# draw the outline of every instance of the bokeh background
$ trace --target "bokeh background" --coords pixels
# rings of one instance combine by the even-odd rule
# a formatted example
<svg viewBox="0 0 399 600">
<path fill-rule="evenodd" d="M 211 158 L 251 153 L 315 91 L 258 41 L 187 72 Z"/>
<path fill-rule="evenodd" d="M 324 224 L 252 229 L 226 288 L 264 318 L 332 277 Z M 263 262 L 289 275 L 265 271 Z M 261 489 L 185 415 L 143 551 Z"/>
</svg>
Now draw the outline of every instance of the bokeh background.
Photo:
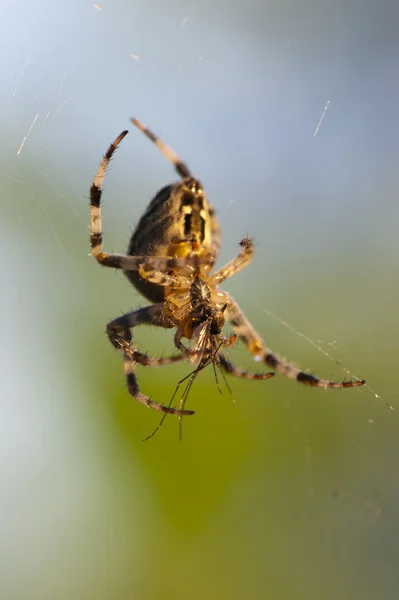
<svg viewBox="0 0 399 600">
<path fill-rule="evenodd" d="M 63 600 L 253 598 L 346 600 L 397 599 L 399 556 L 399 402 L 398 117 L 398 4 L 392 1 L 199 0 L 104 2 L 3 0 L 0 10 L 1 53 L 0 120 L 1 137 L 0 240 L 1 250 L 0 597 L 5 600 Z M 367 379 L 368 387 L 340 392 L 308 389 L 280 376 L 265 382 L 230 381 L 232 397 L 221 381 L 222 395 L 217 390 L 211 368 L 196 379 L 187 404 L 198 412 L 185 420 L 180 443 L 177 422 L 170 417 L 150 442 L 141 442 L 159 423 L 159 415 L 134 402 L 125 391 L 121 359 L 104 336 L 106 321 L 145 302 L 119 273 L 100 268 L 88 254 L 88 190 L 102 154 L 118 133 L 129 126 L 129 116 L 137 116 L 182 156 L 202 181 L 223 225 L 223 245 L 219 265 L 236 254 L 242 234 L 255 236 L 257 253 L 253 265 L 225 284 L 271 348 L 323 377 L 342 379 L 350 374 Z M 157 189 L 175 178 L 172 168 L 141 133 L 131 128 L 104 183 L 104 249 L 124 252 L 134 224 Z M 139 372 L 142 389 L 160 402 L 169 402 L 177 381 L 189 372 L 188 364 Z M 172 351 L 172 333 L 147 329 L 136 332 L 141 349 L 157 354 Z M 258 367 L 239 347 L 230 354 L 243 367 Z"/>
</svg>

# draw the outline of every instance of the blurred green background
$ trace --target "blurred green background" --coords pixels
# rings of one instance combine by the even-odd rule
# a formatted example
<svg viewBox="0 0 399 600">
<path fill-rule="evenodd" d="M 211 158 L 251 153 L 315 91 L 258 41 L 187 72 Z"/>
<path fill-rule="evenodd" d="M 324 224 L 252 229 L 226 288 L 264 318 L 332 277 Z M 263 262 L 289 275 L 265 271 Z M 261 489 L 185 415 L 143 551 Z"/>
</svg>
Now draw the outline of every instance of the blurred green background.
<svg viewBox="0 0 399 600">
<path fill-rule="evenodd" d="M 344 600 L 397 598 L 399 555 L 398 415 L 386 403 L 399 410 L 398 227 L 398 4 L 390 1 L 258 1 L 192 0 L 89 3 L 41 0 L 34 3 L 3 1 L 0 11 L 2 72 L 0 127 L 2 135 L 0 211 L 1 243 L 0 597 L 5 600 L 61 600 L 251 598 Z M 370 386 L 355 390 L 312 390 L 279 376 L 264 382 L 229 381 L 234 395 L 218 393 L 211 369 L 198 376 L 187 403 L 197 414 L 184 420 L 183 441 L 178 440 L 178 423 L 170 417 L 152 440 L 141 442 L 159 423 L 159 415 L 134 402 L 125 391 L 122 362 L 104 336 L 105 323 L 123 312 L 145 303 L 119 273 L 100 268 L 88 254 L 88 191 L 101 155 L 119 132 L 129 126 L 129 116 L 139 117 L 179 153 L 203 183 L 220 217 L 224 238 L 219 265 L 234 256 L 244 233 L 255 237 L 257 251 L 253 265 L 225 284 L 270 347 L 322 377 L 341 379 L 348 375 L 338 362 Z M 132 131 L 120 148 L 105 182 L 103 221 L 105 250 L 125 251 L 132 228 L 156 190 L 176 177 L 170 165 L 139 131 Z M 167 404 L 178 380 L 189 372 L 188 364 L 139 372 L 142 390 Z M 142 329 L 136 338 L 144 352 L 171 352 L 172 332 Z M 239 366 L 257 368 L 242 348 L 230 353 Z"/>
</svg>

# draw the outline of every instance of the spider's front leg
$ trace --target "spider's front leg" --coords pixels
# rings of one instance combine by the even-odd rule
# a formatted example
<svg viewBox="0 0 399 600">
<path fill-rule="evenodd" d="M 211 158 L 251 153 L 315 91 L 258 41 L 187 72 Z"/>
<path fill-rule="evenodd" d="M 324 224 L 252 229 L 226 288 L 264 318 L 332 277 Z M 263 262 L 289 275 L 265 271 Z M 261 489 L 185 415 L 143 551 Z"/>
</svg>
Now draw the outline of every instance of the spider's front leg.
<svg viewBox="0 0 399 600">
<path fill-rule="evenodd" d="M 250 353 L 266 364 L 274 370 L 286 376 L 299 382 L 313 387 L 330 388 L 345 388 L 361 386 L 365 383 L 365 380 L 338 381 L 333 381 L 319 378 L 309 373 L 307 373 L 281 358 L 265 345 L 261 338 L 254 329 L 238 305 L 228 293 L 220 291 L 218 294 L 218 301 L 222 304 L 227 304 L 227 308 L 225 312 L 226 318 L 230 323 L 234 331 L 243 342 Z"/>
<path fill-rule="evenodd" d="M 111 255 L 103 252 L 102 231 L 101 203 L 102 191 L 102 183 L 110 161 L 117 148 L 129 131 L 125 130 L 119 135 L 109 147 L 102 159 L 100 165 L 94 178 L 90 190 L 90 207 L 91 225 L 90 244 L 94 258 L 100 263 L 106 266 L 112 266 L 110 259 Z"/>
<path fill-rule="evenodd" d="M 165 280 L 159 285 L 169 285 L 167 277 L 167 272 L 175 269 L 183 269 L 186 267 L 191 267 L 191 269 L 198 269 L 199 265 L 209 261 L 206 257 L 192 257 L 182 258 L 147 256 L 130 256 L 122 254 L 109 253 L 103 251 L 103 242 L 101 209 L 102 185 L 109 163 L 118 147 L 128 132 L 127 130 L 121 133 L 109 147 L 102 159 L 96 174 L 95 174 L 90 191 L 90 207 L 91 223 L 90 244 L 93 256 L 101 265 L 127 271 L 139 271 L 140 268 L 149 273 L 148 281 L 154 279 L 154 283 L 160 283 L 153 273 L 157 271 L 165 274 Z M 184 167 L 183 163 L 177 162 L 176 169 L 180 165 Z M 134 123 L 139 126 L 138 122 Z"/>
<path fill-rule="evenodd" d="M 131 329 L 142 324 L 147 324 L 167 328 L 175 326 L 162 315 L 162 304 L 156 304 L 150 306 L 138 309 L 115 319 L 107 324 L 107 334 L 114 347 L 122 351 L 124 356 L 124 369 L 128 391 L 136 400 L 150 408 L 166 413 L 180 415 L 192 415 L 196 411 L 186 410 L 165 406 L 154 401 L 140 392 L 139 386 L 135 372 L 135 365 L 138 363 L 144 366 L 158 366 L 172 363 L 183 359 L 185 355 L 180 355 L 156 359 L 141 353 L 134 349 L 131 344 L 132 340 L 132 336 Z"/>
<path fill-rule="evenodd" d="M 252 239 L 245 237 L 240 241 L 241 250 L 239 254 L 211 276 L 209 282 L 211 286 L 217 286 L 228 278 L 234 275 L 247 266 L 251 262 L 254 252 L 254 245 Z"/>
</svg>

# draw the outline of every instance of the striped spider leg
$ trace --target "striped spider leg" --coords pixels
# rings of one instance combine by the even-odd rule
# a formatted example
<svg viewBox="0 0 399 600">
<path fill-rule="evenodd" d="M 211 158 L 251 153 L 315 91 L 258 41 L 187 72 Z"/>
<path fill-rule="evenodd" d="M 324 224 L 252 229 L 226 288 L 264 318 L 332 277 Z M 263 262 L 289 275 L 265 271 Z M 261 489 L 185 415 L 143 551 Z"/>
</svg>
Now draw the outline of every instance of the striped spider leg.
<svg viewBox="0 0 399 600">
<path fill-rule="evenodd" d="M 345 388 L 361 386 L 365 384 L 365 380 L 336 381 L 321 379 L 296 367 L 283 359 L 266 346 L 234 299 L 226 292 L 219 289 L 215 301 L 219 306 L 226 306 L 226 318 L 235 333 L 244 344 L 250 353 L 275 371 L 306 385 L 324 388 Z M 241 242 L 243 252 L 224 267 L 211 276 L 211 281 L 219 284 L 249 264 L 254 252 L 253 242 L 245 237 Z M 235 368 L 231 363 L 222 358 L 220 363 L 224 363 L 226 370 L 234 374 Z"/>
<path fill-rule="evenodd" d="M 148 324 L 165 328 L 173 326 L 162 316 L 162 306 L 158 304 L 154 304 L 128 313 L 117 318 L 107 324 L 107 334 L 114 347 L 122 351 L 124 358 L 124 371 L 126 379 L 128 391 L 136 400 L 150 408 L 170 414 L 187 415 L 195 414 L 193 410 L 176 409 L 170 406 L 165 406 L 154 401 L 140 391 L 135 373 L 135 365 L 139 364 L 143 366 L 156 366 L 167 365 L 182 360 L 185 356 L 179 355 L 156 358 L 152 358 L 137 351 L 132 345 L 133 336 L 131 330 L 136 326 L 142 324 Z"/>
</svg>

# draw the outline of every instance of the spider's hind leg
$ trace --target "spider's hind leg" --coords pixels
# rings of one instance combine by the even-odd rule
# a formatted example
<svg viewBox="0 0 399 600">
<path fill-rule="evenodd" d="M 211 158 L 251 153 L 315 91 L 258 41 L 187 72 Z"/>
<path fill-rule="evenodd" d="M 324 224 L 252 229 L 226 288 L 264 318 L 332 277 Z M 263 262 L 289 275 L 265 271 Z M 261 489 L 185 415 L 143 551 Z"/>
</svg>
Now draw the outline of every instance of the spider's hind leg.
<svg viewBox="0 0 399 600">
<path fill-rule="evenodd" d="M 138 309 L 115 319 L 107 324 L 107 334 L 114 347 L 123 352 L 124 358 L 124 372 L 126 377 L 127 387 L 130 394 L 139 402 L 155 410 L 170 414 L 183 415 L 192 415 L 195 411 L 165 406 L 154 401 L 140 391 L 135 371 L 136 364 L 140 364 L 144 366 L 158 366 L 182 360 L 184 356 L 180 355 L 157 359 L 149 357 L 139 352 L 131 345 L 132 341 L 132 334 L 131 329 L 136 326 L 142 324 L 148 324 L 168 328 L 173 326 L 162 314 L 162 304 L 156 304 L 147 307 Z"/>
</svg>

